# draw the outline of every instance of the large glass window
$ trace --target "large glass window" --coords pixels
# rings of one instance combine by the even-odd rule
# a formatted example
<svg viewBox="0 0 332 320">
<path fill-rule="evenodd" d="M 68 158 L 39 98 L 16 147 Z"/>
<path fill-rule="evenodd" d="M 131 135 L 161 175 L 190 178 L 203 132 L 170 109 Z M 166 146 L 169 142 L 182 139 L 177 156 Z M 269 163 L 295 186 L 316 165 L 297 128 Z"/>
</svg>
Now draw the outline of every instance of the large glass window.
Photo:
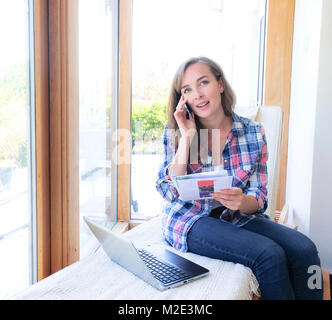
<svg viewBox="0 0 332 320">
<path fill-rule="evenodd" d="M 79 162 L 80 182 L 79 186 L 80 192 L 80 258 L 84 257 L 93 250 L 97 242 L 81 217 L 87 216 L 101 224 L 111 227 L 116 221 L 116 206 L 117 202 L 116 191 L 116 167 L 112 163 L 113 137 L 116 127 L 117 71 L 117 16 L 118 6 L 116 0 L 79 0 Z"/>
<path fill-rule="evenodd" d="M 237 96 L 237 107 L 247 107 L 260 105 L 262 98 L 262 80 L 264 48 L 265 14 L 266 0 L 133 0 L 133 43 L 132 70 L 133 74 L 132 87 L 132 118 L 133 144 L 131 168 L 131 218 L 141 219 L 161 213 L 162 199 L 155 189 L 155 182 L 160 158 L 159 154 L 161 150 L 160 139 L 163 127 L 166 122 L 166 106 L 169 87 L 177 67 L 185 60 L 191 57 L 203 55 L 211 58 L 219 63 L 223 69 Z"/>
<path fill-rule="evenodd" d="M 0 298 L 7 298 L 29 286 L 32 282 L 36 281 L 35 220 L 35 183 L 34 154 L 35 150 L 34 135 L 34 119 L 33 82 L 33 61 L 29 58 L 33 57 L 32 50 L 32 1 L 16 0 L 1 0 L 0 5 L 0 40 L 1 44 L 0 57 Z"/>
</svg>

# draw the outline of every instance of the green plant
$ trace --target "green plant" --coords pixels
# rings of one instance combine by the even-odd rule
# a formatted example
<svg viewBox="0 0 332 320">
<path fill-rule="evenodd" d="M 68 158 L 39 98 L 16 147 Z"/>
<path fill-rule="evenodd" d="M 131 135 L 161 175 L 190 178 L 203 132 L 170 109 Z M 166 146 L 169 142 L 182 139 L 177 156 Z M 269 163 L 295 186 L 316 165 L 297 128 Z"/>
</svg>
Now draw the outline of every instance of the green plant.
<svg viewBox="0 0 332 320">
<path fill-rule="evenodd" d="M 26 67 L 26 63 L 18 63 L 11 66 L 8 70 L 0 79 L 0 106 L 5 106 L 14 102 L 26 102 L 27 76 Z"/>
<path fill-rule="evenodd" d="M 132 121 L 133 125 L 132 134 L 133 140 L 138 141 L 146 141 L 158 139 L 160 138 L 163 131 L 164 126 L 167 120 L 166 109 L 166 101 L 153 101 L 155 102 L 145 104 L 133 103 Z"/>
<path fill-rule="evenodd" d="M 0 79 L 0 161 L 3 167 L 5 165 L 16 165 L 19 161 L 22 165 L 22 159 L 19 159 L 20 154 L 26 145 L 26 125 L 27 119 L 26 92 L 26 75 L 25 64 L 16 64 L 10 68 L 6 74 Z"/>
</svg>

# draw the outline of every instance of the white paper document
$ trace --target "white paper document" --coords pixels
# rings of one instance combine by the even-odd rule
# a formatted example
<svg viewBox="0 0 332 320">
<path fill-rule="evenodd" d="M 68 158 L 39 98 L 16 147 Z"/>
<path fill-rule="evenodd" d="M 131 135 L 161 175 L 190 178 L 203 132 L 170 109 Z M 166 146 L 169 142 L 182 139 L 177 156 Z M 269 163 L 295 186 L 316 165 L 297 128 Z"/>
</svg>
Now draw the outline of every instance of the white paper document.
<svg viewBox="0 0 332 320">
<path fill-rule="evenodd" d="M 174 177 L 176 187 L 179 193 L 180 200 L 187 201 L 207 199 L 213 199 L 211 193 L 220 191 L 222 189 L 227 189 L 232 188 L 233 177 L 228 175 L 227 171 L 221 170 L 222 171 L 202 172 L 204 173 L 191 174 L 182 176 Z"/>
</svg>

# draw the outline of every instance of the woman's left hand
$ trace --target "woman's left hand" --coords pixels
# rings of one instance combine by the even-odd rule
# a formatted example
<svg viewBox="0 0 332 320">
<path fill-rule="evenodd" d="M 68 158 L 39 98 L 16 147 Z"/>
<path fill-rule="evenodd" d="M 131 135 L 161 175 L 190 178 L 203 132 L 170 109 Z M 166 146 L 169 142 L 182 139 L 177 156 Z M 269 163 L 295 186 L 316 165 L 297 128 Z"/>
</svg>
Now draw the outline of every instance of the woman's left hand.
<svg viewBox="0 0 332 320">
<path fill-rule="evenodd" d="M 225 189 L 221 190 L 218 192 L 211 193 L 214 199 L 220 202 L 226 207 L 232 210 L 241 210 L 243 203 L 245 197 L 241 188 L 234 187 L 230 189 Z"/>
</svg>

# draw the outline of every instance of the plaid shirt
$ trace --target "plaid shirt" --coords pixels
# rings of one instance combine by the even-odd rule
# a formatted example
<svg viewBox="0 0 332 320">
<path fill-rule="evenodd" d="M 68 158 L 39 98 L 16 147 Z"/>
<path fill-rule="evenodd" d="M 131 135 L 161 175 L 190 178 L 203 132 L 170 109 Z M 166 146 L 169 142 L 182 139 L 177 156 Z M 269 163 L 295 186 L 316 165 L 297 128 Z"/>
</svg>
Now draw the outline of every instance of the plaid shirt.
<svg viewBox="0 0 332 320">
<path fill-rule="evenodd" d="M 259 207 L 258 211 L 254 214 L 246 215 L 239 215 L 230 222 L 237 226 L 242 226 L 257 216 L 269 217 L 263 214 L 267 207 L 267 167 L 266 163 L 268 158 L 267 146 L 265 134 L 263 127 L 259 124 L 233 113 L 233 123 L 232 128 L 227 138 L 221 159 L 224 169 L 228 171 L 228 174 L 233 176 L 233 186 L 241 188 L 244 194 L 253 196 L 257 199 Z M 183 202 L 180 198 L 173 181 L 169 177 L 168 171 L 174 156 L 177 151 L 174 144 L 174 136 L 171 135 L 166 125 L 163 136 L 163 142 L 164 150 L 156 184 L 157 190 L 162 196 L 166 200 L 163 208 L 162 223 L 163 233 L 166 240 L 175 248 L 180 251 L 187 251 L 187 235 L 191 227 L 198 219 L 209 215 L 212 208 L 212 199 L 189 201 Z M 209 151 L 206 162 L 194 164 L 187 163 L 187 174 L 209 171 L 213 171 L 212 156 Z"/>
</svg>

